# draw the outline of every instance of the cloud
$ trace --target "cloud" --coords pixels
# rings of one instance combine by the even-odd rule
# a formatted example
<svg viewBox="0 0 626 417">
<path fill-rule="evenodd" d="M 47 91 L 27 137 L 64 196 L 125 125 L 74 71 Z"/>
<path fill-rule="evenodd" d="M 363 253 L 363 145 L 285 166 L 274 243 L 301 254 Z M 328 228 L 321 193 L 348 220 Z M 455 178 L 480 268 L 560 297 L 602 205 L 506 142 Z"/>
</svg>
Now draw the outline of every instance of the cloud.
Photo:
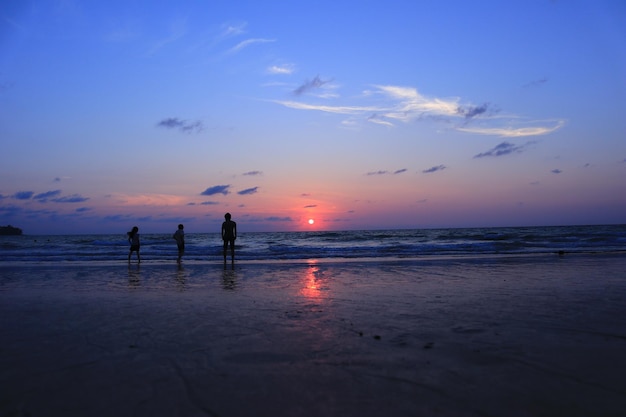
<svg viewBox="0 0 626 417">
<path fill-rule="evenodd" d="M 200 203 L 202 205 L 218 205 L 221 203 L 214 201 L 205 201 Z"/>
<path fill-rule="evenodd" d="M 247 26 L 247 22 L 242 22 L 234 25 L 232 24 L 224 24 L 223 29 L 218 38 L 220 39 L 224 39 L 240 35 L 245 33 L 245 27 Z"/>
<path fill-rule="evenodd" d="M 77 208 L 75 211 L 79 213 L 91 211 L 92 209 L 93 208 L 85 207 L 79 207 L 81 208 Z"/>
<path fill-rule="evenodd" d="M 258 186 L 256 187 L 249 188 L 238 192 L 237 194 L 242 195 L 248 195 L 255 194 L 258 190 L 259 187 Z"/>
<path fill-rule="evenodd" d="M 400 169 L 393 172 L 393 175 L 397 175 L 405 172 L 408 170 L 405 168 L 401 169 Z"/>
<path fill-rule="evenodd" d="M 229 191 L 230 185 L 217 185 L 208 188 L 204 191 L 199 194 L 201 195 L 210 196 L 218 194 L 221 194 L 225 195 L 229 194 Z"/>
<path fill-rule="evenodd" d="M 284 217 L 270 216 L 271 217 L 266 217 L 264 220 L 272 222 L 289 222 L 294 221 L 288 216 Z"/>
<path fill-rule="evenodd" d="M 496 157 L 501 156 L 508 155 L 512 153 L 521 153 L 527 145 L 534 142 L 529 142 L 523 145 L 515 145 L 511 143 L 505 141 L 497 145 L 493 148 L 485 152 L 477 154 L 472 158 L 492 157 Z"/>
<path fill-rule="evenodd" d="M 389 172 L 386 170 L 381 170 L 377 171 L 374 171 L 366 173 L 367 176 L 384 175 L 388 174 Z"/>
<path fill-rule="evenodd" d="M 191 132 L 199 133 L 204 129 L 202 121 L 197 121 L 191 122 L 186 120 L 182 120 L 178 118 L 166 118 L 157 123 L 157 127 L 160 127 L 170 129 L 176 129 L 184 133 L 193 133 Z"/>
<path fill-rule="evenodd" d="M 12 195 L 12 198 L 20 200 L 29 200 L 34 194 L 34 192 L 30 191 L 19 191 Z"/>
<path fill-rule="evenodd" d="M 433 173 L 439 171 L 441 171 L 447 168 L 445 165 L 437 165 L 439 166 L 434 166 L 430 168 L 423 170 L 422 173 Z"/>
<path fill-rule="evenodd" d="M 556 174 L 559 174 L 563 172 L 561 169 L 554 169 L 549 172 Z"/>
<path fill-rule="evenodd" d="M 233 54 L 238 52 L 249 46 L 254 44 L 267 43 L 275 42 L 277 40 L 273 39 L 257 38 L 251 38 L 253 39 L 249 39 L 242 41 L 228 51 L 229 54 Z"/>
<path fill-rule="evenodd" d="M 487 112 L 488 108 L 488 102 L 480 106 L 459 106 L 457 109 L 458 114 L 462 116 L 466 119 L 470 119 L 480 115 Z"/>
<path fill-rule="evenodd" d="M 302 208 L 315 208 L 318 206 L 314 204 L 310 205 L 307 205 Z"/>
<path fill-rule="evenodd" d="M 473 133 L 487 135 L 493 135 L 503 137 L 513 137 L 536 136 L 545 135 L 553 132 L 564 126 L 565 122 L 561 120 L 557 120 L 553 121 L 534 121 L 535 126 L 529 127 L 514 127 L 510 126 L 502 127 L 458 127 L 457 130 L 468 133 Z M 539 124 L 543 124 L 543 126 L 538 126 Z"/>
<path fill-rule="evenodd" d="M 57 198 L 50 200 L 57 203 L 74 203 L 83 202 L 89 200 L 89 198 L 88 197 L 84 197 L 78 194 L 73 194 L 73 195 Z"/>
<path fill-rule="evenodd" d="M 412 87 L 388 85 L 374 85 L 372 89 L 364 91 L 360 99 L 362 105 L 347 104 L 335 105 L 323 105 L 297 101 L 279 100 L 273 102 L 286 107 L 299 110 L 309 110 L 353 116 L 350 125 L 354 125 L 354 116 L 359 116 L 364 120 L 375 124 L 391 127 L 400 122 L 406 123 L 425 119 L 456 124 L 452 128 L 461 132 L 485 135 L 495 135 L 505 137 L 515 137 L 545 135 L 553 132 L 564 126 L 564 120 L 531 120 L 515 115 L 497 115 L 490 104 L 475 105 L 470 103 L 462 103 L 459 97 L 443 98 L 425 96 Z M 317 77 L 305 83 L 292 92 L 298 97 L 315 88 L 322 87 L 326 82 Z"/>
<path fill-rule="evenodd" d="M 325 81 L 320 78 L 318 74 L 311 80 L 307 80 L 300 86 L 293 91 L 294 94 L 299 96 L 313 89 L 320 88 L 325 84 L 330 81 Z"/>
<path fill-rule="evenodd" d="M 355 115 L 379 110 L 379 108 L 375 107 L 351 106 L 338 106 L 318 105 L 314 105 L 292 101 L 274 101 L 275 103 L 280 104 L 286 107 L 301 110 L 313 110 L 331 113 L 344 114 L 351 114 Z"/>
<path fill-rule="evenodd" d="M 367 121 L 373 123 L 390 127 L 393 127 L 394 125 L 393 123 L 389 121 L 384 119 L 384 117 L 380 116 L 381 115 L 374 113 L 376 114 L 373 114 L 367 118 Z"/>
<path fill-rule="evenodd" d="M 284 64 L 286 65 L 273 65 L 267 68 L 267 73 L 271 74 L 280 75 L 288 75 L 292 74 L 295 70 L 293 65 L 289 64 Z"/>
<path fill-rule="evenodd" d="M 38 194 L 33 197 L 33 199 L 42 201 L 46 201 L 49 197 L 50 198 L 54 197 L 61 194 L 61 190 L 52 190 L 54 191 L 50 191 Z"/>
<path fill-rule="evenodd" d="M 262 175 L 262 172 L 260 171 L 254 170 L 256 171 L 251 171 L 243 173 L 244 176 L 257 176 Z"/>
</svg>

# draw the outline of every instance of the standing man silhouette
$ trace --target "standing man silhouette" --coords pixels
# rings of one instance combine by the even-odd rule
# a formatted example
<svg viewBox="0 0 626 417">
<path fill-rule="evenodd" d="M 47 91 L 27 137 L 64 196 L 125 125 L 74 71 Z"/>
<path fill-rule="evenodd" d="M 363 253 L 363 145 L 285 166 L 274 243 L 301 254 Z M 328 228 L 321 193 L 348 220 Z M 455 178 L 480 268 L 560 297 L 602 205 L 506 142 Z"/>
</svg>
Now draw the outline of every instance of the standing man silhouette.
<svg viewBox="0 0 626 417">
<path fill-rule="evenodd" d="M 226 212 L 225 216 L 225 220 L 222 225 L 222 229 L 221 231 L 223 242 L 223 249 L 224 263 L 226 263 L 227 253 L 227 248 L 230 243 L 231 261 L 234 265 L 235 251 L 235 245 L 234 245 L 237 234 L 236 222 L 231 221 L 231 214 Z"/>
</svg>

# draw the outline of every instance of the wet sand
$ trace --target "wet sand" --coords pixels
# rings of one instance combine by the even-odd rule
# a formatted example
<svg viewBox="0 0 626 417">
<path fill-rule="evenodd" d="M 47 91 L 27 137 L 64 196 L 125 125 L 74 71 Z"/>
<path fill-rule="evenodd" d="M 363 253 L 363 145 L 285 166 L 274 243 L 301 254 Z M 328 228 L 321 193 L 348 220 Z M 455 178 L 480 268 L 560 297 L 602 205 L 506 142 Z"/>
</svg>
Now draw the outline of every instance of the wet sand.
<svg viewBox="0 0 626 417">
<path fill-rule="evenodd" d="M 0 416 L 508 416 L 626 416 L 626 257 L 620 254 L 551 256 L 374 262 L 241 263 L 233 271 L 218 264 L 193 264 L 157 263 L 96 265 L 92 264 L 0 266 Z"/>
</svg>

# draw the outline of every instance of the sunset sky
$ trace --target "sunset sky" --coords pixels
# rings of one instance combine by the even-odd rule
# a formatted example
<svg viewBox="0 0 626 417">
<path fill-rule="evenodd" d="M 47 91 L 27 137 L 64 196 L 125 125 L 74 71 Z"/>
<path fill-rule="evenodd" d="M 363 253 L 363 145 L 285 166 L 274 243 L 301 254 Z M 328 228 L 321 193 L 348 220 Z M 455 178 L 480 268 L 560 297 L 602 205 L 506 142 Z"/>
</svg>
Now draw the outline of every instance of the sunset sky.
<svg viewBox="0 0 626 417">
<path fill-rule="evenodd" d="M 27 234 L 124 233 L 136 224 L 143 233 L 172 232 L 183 222 L 187 233 L 218 231 L 225 212 L 231 212 L 241 231 L 329 230 L 626 223 L 626 1 L 543 0 L 516 2 L 490 1 L 199 1 L 48 1 L 8 0 L 0 6 L 0 225 L 20 226 Z"/>
</svg>

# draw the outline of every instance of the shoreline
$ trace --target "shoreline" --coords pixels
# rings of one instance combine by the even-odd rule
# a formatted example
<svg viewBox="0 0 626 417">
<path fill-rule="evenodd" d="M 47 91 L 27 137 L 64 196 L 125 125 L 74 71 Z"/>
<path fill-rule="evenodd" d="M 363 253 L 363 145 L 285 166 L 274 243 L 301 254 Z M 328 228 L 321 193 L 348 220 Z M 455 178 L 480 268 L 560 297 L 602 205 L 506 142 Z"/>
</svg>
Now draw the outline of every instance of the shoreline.
<svg viewBox="0 0 626 417">
<path fill-rule="evenodd" d="M 473 261 L 492 261 L 496 262 L 509 259 L 514 260 L 521 260 L 535 258 L 543 260 L 548 259 L 571 257 L 626 257 L 626 250 L 594 251 L 557 251 L 546 252 L 502 253 L 426 255 L 378 257 L 338 257 L 278 259 L 236 259 L 235 265 L 247 266 L 262 265 L 305 265 L 313 263 L 328 264 L 361 263 L 365 264 L 386 263 L 432 263 L 456 261 L 471 263 Z M 39 266 L 44 267 L 62 267 L 85 266 L 93 267 L 108 266 L 117 266 L 129 264 L 124 256 L 116 260 L 77 260 L 33 261 L 0 261 L 0 268 L 15 268 Z M 135 258 L 131 259 L 130 265 L 166 266 L 176 262 L 177 255 L 172 254 L 171 259 L 152 259 L 142 256 L 142 260 L 139 264 Z M 182 265 L 199 266 L 224 265 L 221 258 L 202 260 L 191 259 L 187 260 L 183 257 Z M 226 265 L 231 266 L 230 257 Z"/>
</svg>

